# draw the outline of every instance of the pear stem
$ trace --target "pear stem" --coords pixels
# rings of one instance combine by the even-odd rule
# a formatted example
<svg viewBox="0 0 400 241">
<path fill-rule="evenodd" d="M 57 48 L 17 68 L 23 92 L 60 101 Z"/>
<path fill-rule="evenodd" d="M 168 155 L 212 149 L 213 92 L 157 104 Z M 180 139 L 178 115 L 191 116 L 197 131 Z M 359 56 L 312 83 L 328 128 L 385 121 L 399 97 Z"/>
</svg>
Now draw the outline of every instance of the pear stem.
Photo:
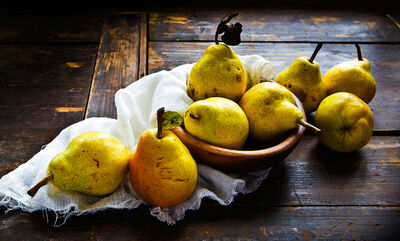
<svg viewBox="0 0 400 241">
<path fill-rule="evenodd" d="M 358 60 L 361 61 L 363 60 L 362 55 L 361 49 L 358 43 L 355 43 L 355 45 L 357 49 Z"/>
<path fill-rule="evenodd" d="M 200 119 L 200 116 L 196 114 L 191 113 L 188 115 L 192 118 L 196 120 Z"/>
<path fill-rule="evenodd" d="M 313 62 L 317 54 L 321 48 L 323 44 L 323 42 L 319 42 L 314 51 L 310 59 L 309 60 L 310 63 L 314 63 Z"/>
<path fill-rule="evenodd" d="M 163 137 L 162 128 L 163 120 L 163 116 L 165 109 L 166 108 L 162 107 L 157 110 L 157 123 L 158 127 L 157 132 L 157 138 L 160 139 Z"/>
<path fill-rule="evenodd" d="M 45 185 L 51 180 L 52 180 L 54 176 L 52 175 L 54 174 L 51 174 L 47 176 L 34 186 L 30 189 L 28 190 L 27 194 L 31 196 L 31 197 L 35 197 L 34 196 L 41 187 Z"/>
<path fill-rule="evenodd" d="M 313 130 L 313 131 L 316 135 L 320 135 L 322 131 L 320 131 L 322 130 L 308 123 L 302 119 L 300 119 L 296 122 L 299 124 L 305 127 Z"/>
</svg>

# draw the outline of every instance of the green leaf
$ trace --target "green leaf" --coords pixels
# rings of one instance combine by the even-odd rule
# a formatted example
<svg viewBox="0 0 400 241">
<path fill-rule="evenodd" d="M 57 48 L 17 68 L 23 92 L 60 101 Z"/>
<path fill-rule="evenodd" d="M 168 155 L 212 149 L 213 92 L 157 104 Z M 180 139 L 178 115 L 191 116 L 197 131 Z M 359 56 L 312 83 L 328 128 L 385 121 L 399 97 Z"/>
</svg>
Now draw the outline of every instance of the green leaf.
<svg viewBox="0 0 400 241">
<path fill-rule="evenodd" d="M 162 119 L 163 117 L 163 121 L 162 128 L 165 129 L 170 129 L 175 128 L 181 125 L 183 120 L 179 113 L 172 111 L 168 111 L 164 113 Z"/>
</svg>

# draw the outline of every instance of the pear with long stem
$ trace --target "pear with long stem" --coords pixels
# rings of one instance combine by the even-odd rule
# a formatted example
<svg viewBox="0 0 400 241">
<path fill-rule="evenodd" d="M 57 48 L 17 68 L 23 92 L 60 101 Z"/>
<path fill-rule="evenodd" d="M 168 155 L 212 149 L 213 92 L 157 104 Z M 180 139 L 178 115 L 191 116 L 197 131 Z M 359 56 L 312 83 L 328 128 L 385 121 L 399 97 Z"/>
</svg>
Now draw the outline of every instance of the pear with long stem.
<svg viewBox="0 0 400 241">
<path fill-rule="evenodd" d="M 149 129 L 144 131 L 141 135 L 138 142 L 136 150 L 129 164 L 131 185 L 136 194 L 147 203 L 154 206 L 167 207 L 173 206 L 186 200 L 192 193 L 195 189 L 197 181 L 197 166 L 195 161 L 186 147 L 174 133 L 168 129 L 176 127 L 183 121 L 177 112 L 164 112 L 164 107 L 157 110 L 157 116 L 158 128 Z"/>
<path fill-rule="evenodd" d="M 323 44 L 321 41 L 316 47 L 313 53 L 310 58 L 305 57 L 305 56 L 297 58 L 288 68 L 279 73 L 275 79 L 275 82 L 279 83 L 287 88 L 297 96 L 303 104 L 306 113 L 310 113 L 316 110 L 319 104 L 326 96 L 326 87 L 322 81 L 322 77 L 320 67 L 316 61 L 314 60 L 317 55 Z"/>
<path fill-rule="evenodd" d="M 341 92 L 346 92 L 353 93 L 365 102 L 368 103 L 374 98 L 377 89 L 376 82 L 372 74 L 369 60 L 362 57 L 361 49 L 358 43 L 355 44 L 357 51 L 357 59 L 352 60 L 343 62 L 334 66 L 326 72 L 323 78 L 323 81 L 327 89 L 327 94 L 330 95 L 334 93 Z"/>
<path fill-rule="evenodd" d="M 250 130 L 249 135 L 252 139 L 261 144 L 271 145 L 276 144 L 291 130 L 297 127 L 299 124 L 311 129 L 318 135 L 321 131 L 320 129 L 304 121 L 303 117 L 303 113 L 296 105 L 296 103 L 292 93 L 286 88 L 274 82 L 264 82 L 254 86 L 247 91 L 239 102 L 240 106 L 243 110 L 248 118 Z"/>
</svg>

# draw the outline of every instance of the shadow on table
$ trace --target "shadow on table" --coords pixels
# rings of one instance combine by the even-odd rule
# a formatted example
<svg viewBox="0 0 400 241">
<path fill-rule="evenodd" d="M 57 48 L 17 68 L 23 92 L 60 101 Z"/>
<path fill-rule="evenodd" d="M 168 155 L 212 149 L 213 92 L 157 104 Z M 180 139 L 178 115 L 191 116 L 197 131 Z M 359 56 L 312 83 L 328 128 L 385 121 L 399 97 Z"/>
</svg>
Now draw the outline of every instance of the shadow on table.
<svg viewBox="0 0 400 241">
<path fill-rule="evenodd" d="M 364 162 L 362 153 L 358 150 L 353 152 L 347 153 L 341 153 L 333 151 L 323 146 L 321 142 L 318 142 L 313 151 L 312 157 L 311 159 L 313 168 L 321 175 L 326 175 L 326 174 L 345 177 L 349 177 L 353 176 L 357 172 Z"/>
</svg>

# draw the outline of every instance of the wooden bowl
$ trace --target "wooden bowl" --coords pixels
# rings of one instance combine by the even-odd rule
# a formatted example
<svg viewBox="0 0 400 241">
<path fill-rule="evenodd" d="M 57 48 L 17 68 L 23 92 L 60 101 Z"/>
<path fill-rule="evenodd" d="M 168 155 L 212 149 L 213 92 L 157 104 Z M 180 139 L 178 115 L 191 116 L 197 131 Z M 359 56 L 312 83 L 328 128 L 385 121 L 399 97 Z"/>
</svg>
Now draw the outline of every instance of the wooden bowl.
<svg viewBox="0 0 400 241">
<path fill-rule="evenodd" d="M 289 133 L 286 139 L 285 139 L 279 144 L 264 149 L 248 150 L 236 150 L 219 147 L 205 142 L 198 139 L 185 131 L 183 127 L 174 128 L 173 131 L 186 146 L 189 150 L 196 161 L 224 171 L 233 172 L 248 172 L 260 170 L 270 167 L 283 159 L 289 155 L 291 151 L 295 148 L 301 137 L 304 133 L 305 127 L 299 125 Z M 301 101 L 294 95 L 297 107 L 303 112 L 303 118 L 306 122 L 306 115 Z"/>
</svg>

